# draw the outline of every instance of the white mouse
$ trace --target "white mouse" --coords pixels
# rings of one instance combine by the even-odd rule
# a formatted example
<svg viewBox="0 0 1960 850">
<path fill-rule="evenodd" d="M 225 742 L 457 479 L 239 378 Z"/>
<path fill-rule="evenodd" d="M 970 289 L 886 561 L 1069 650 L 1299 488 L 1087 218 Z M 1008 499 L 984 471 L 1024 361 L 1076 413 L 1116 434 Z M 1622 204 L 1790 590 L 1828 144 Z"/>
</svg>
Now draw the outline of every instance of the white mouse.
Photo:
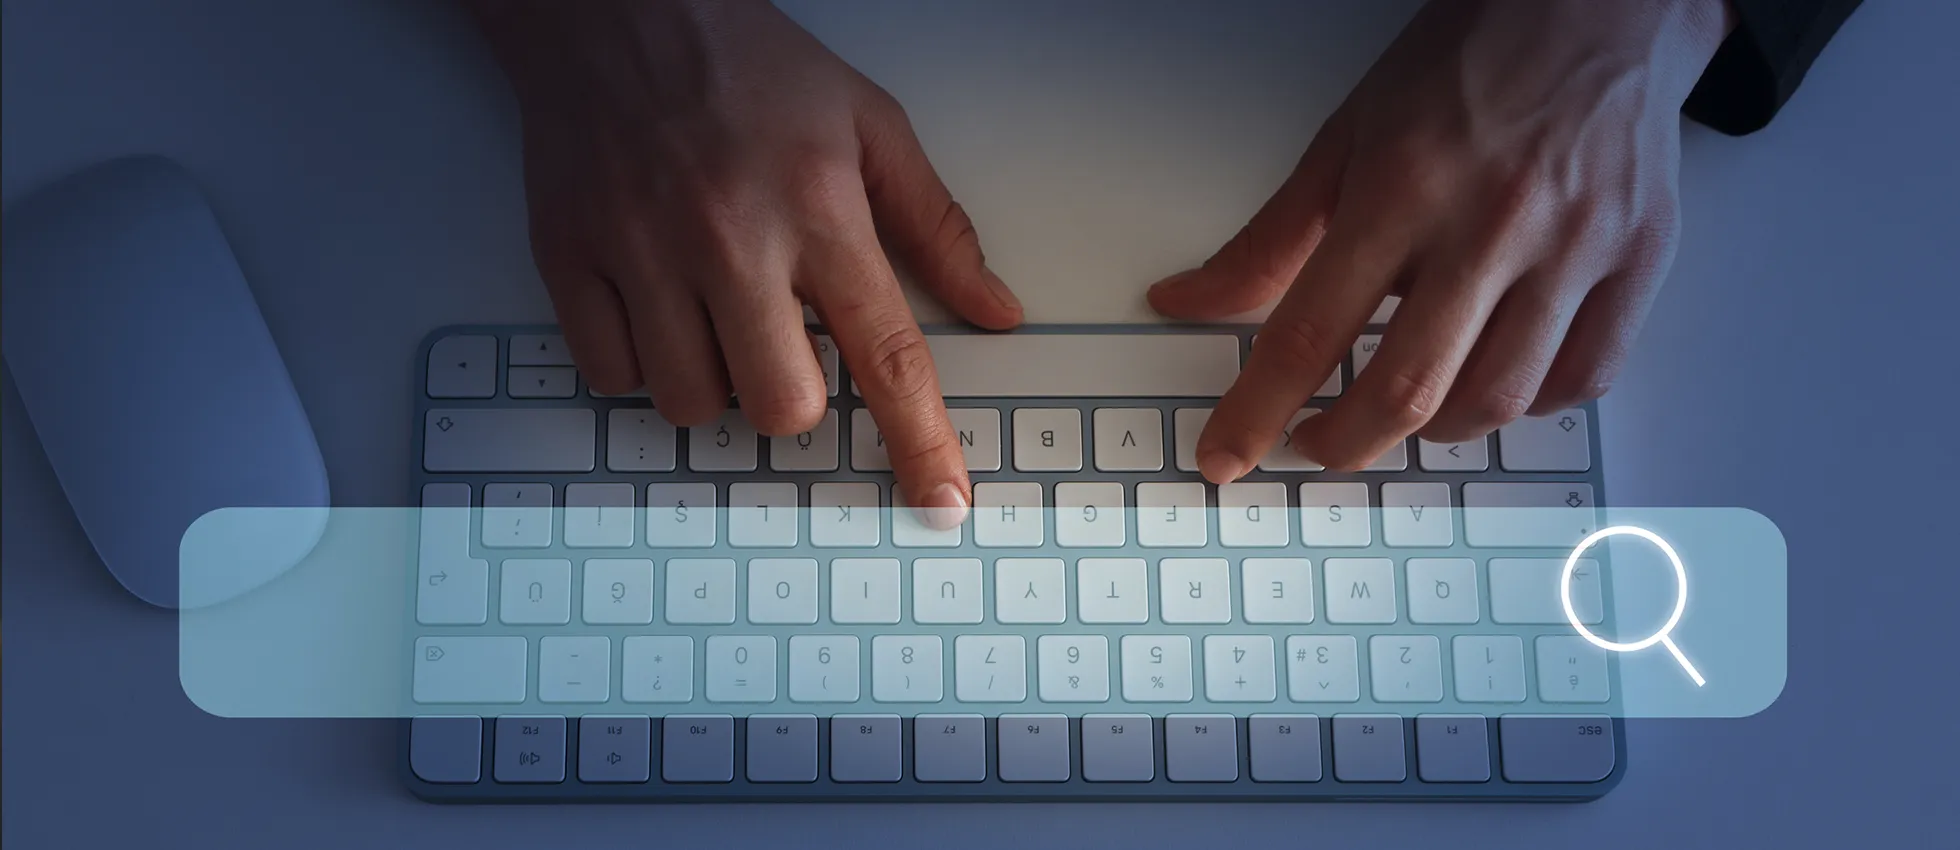
<svg viewBox="0 0 1960 850">
<path fill-rule="evenodd" d="M 195 608 L 222 602 L 269 582 L 308 555 L 325 529 L 327 510 L 282 513 L 275 534 L 254 534 L 256 550 L 231 559 L 222 575 L 204 571 L 179 584 L 179 545 L 186 530 L 205 513 L 225 507 L 329 507 L 328 479 L 314 434 L 263 317 L 216 218 L 189 175 L 165 159 L 142 157 L 107 162 L 43 188 L 5 211 L 0 280 L 0 349 L 46 455 L 87 537 L 111 574 L 136 597 L 165 608 Z"/>
</svg>

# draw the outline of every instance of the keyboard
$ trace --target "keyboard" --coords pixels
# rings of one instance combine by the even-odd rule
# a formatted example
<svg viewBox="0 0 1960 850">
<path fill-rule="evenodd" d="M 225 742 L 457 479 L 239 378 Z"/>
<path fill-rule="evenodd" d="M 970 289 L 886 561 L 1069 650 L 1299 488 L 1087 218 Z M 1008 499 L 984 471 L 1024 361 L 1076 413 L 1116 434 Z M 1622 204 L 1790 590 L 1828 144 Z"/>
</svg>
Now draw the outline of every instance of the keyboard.
<svg viewBox="0 0 1960 850">
<path fill-rule="evenodd" d="M 828 337 L 814 325 L 831 409 L 809 434 L 761 438 L 733 408 L 712 426 L 675 430 L 639 396 L 604 397 L 583 384 L 555 327 L 449 327 L 428 336 L 417 363 L 411 497 L 423 510 L 409 621 L 412 707 L 403 718 L 399 770 L 414 795 L 435 802 L 606 802 L 1074 800 L 1591 800 L 1617 785 L 1627 759 L 1614 659 L 1577 638 L 1559 605 L 1558 574 L 1576 537 L 1573 525 L 1487 522 L 1469 508 L 1560 508 L 1591 517 L 1603 490 L 1593 406 L 1518 421 L 1486 439 L 1444 446 L 1412 438 L 1359 473 L 1329 473 L 1280 446 L 1238 483 L 1213 487 L 1196 474 L 1194 446 L 1211 408 L 1255 343 L 1252 326 L 1115 326 L 1030 327 L 1008 334 L 928 328 L 946 400 L 974 483 L 975 507 L 960 529 L 933 532 L 899 509 L 881 439 Z M 1373 324 L 1300 417 L 1332 404 L 1371 358 L 1383 328 Z M 1586 560 L 1574 578 L 1575 611 L 1590 624 L 1607 621 L 1611 594 Z"/>
</svg>

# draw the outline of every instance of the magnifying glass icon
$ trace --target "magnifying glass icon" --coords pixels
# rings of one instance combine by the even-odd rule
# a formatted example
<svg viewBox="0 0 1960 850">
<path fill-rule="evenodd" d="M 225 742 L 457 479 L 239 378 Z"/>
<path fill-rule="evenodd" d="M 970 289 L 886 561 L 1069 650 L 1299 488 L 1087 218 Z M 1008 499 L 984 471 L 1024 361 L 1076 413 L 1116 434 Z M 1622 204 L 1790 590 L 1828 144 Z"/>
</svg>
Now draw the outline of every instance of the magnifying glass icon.
<svg viewBox="0 0 1960 850">
<path fill-rule="evenodd" d="M 1687 591 L 1687 581 L 1683 562 L 1675 551 L 1664 539 L 1650 531 L 1636 526 L 1612 526 L 1595 531 L 1579 543 L 1566 560 L 1560 578 L 1560 598 L 1565 615 L 1577 633 L 1590 643 L 1605 650 L 1624 653 L 1640 651 L 1659 643 L 1667 649 L 1698 686 L 1705 686 L 1706 681 L 1671 638 L 1671 632 L 1678 624 L 1685 610 Z M 1620 535 L 1631 535 L 1650 542 L 1664 553 L 1673 568 L 1677 585 L 1677 596 L 1673 611 L 1663 626 L 1654 634 L 1636 642 L 1616 642 L 1606 640 L 1594 634 L 1582 624 L 1573 604 L 1571 592 L 1571 579 L 1578 562 L 1586 551 L 1603 540 Z"/>
</svg>

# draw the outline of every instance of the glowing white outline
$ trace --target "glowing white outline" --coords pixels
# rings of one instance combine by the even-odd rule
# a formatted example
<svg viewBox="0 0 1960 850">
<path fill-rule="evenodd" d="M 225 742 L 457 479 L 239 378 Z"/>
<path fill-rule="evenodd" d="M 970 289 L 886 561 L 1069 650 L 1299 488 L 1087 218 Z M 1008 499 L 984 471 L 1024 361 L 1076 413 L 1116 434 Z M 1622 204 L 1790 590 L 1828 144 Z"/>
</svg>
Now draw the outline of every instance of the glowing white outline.
<svg viewBox="0 0 1960 850">
<path fill-rule="evenodd" d="M 1628 525 L 1604 528 L 1594 532 L 1581 541 L 1567 558 L 1560 577 L 1560 598 L 1565 615 L 1578 634 L 1592 644 L 1608 651 L 1631 652 L 1643 650 L 1659 642 L 1667 649 L 1688 674 L 1698 687 L 1705 686 L 1706 681 L 1671 638 L 1671 632 L 1678 624 L 1685 611 L 1687 592 L 1687 581 L 1684 564 L 1676 552 L 1663 538 L 1643 528 Z M 1594 634 L 1581 623 L 1572 603 L 1570 579 L 1582 555 L 1590 548 L 1605 539 L 1622 535 L 1633 535 L 1652 543 L 1665 554 L 1674 570 L 1677 581 L 1677 600 L 1672 613 L 1661 629 L 1643 640 L 1627 643 L 1608 641 Z"/>
</svg>

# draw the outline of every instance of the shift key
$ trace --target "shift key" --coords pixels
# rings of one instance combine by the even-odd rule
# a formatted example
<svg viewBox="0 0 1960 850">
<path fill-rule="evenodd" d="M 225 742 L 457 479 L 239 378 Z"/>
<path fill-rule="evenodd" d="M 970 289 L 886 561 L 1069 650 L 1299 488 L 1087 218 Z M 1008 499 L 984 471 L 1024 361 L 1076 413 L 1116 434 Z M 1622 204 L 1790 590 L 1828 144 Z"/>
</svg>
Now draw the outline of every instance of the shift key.
<svg viewBox="0 0 1960 850">
<path fill-rule="evenodd" d="M 530 473 L 564 472 L 588 473 L 595 469 L 596 443 L 596 418 L 592 410 L 567 408 L 553 409 L 432 409 L 426 414 L 423 463 L 426 471 L 441 473 L 497 472 Z"/>
</svg>

